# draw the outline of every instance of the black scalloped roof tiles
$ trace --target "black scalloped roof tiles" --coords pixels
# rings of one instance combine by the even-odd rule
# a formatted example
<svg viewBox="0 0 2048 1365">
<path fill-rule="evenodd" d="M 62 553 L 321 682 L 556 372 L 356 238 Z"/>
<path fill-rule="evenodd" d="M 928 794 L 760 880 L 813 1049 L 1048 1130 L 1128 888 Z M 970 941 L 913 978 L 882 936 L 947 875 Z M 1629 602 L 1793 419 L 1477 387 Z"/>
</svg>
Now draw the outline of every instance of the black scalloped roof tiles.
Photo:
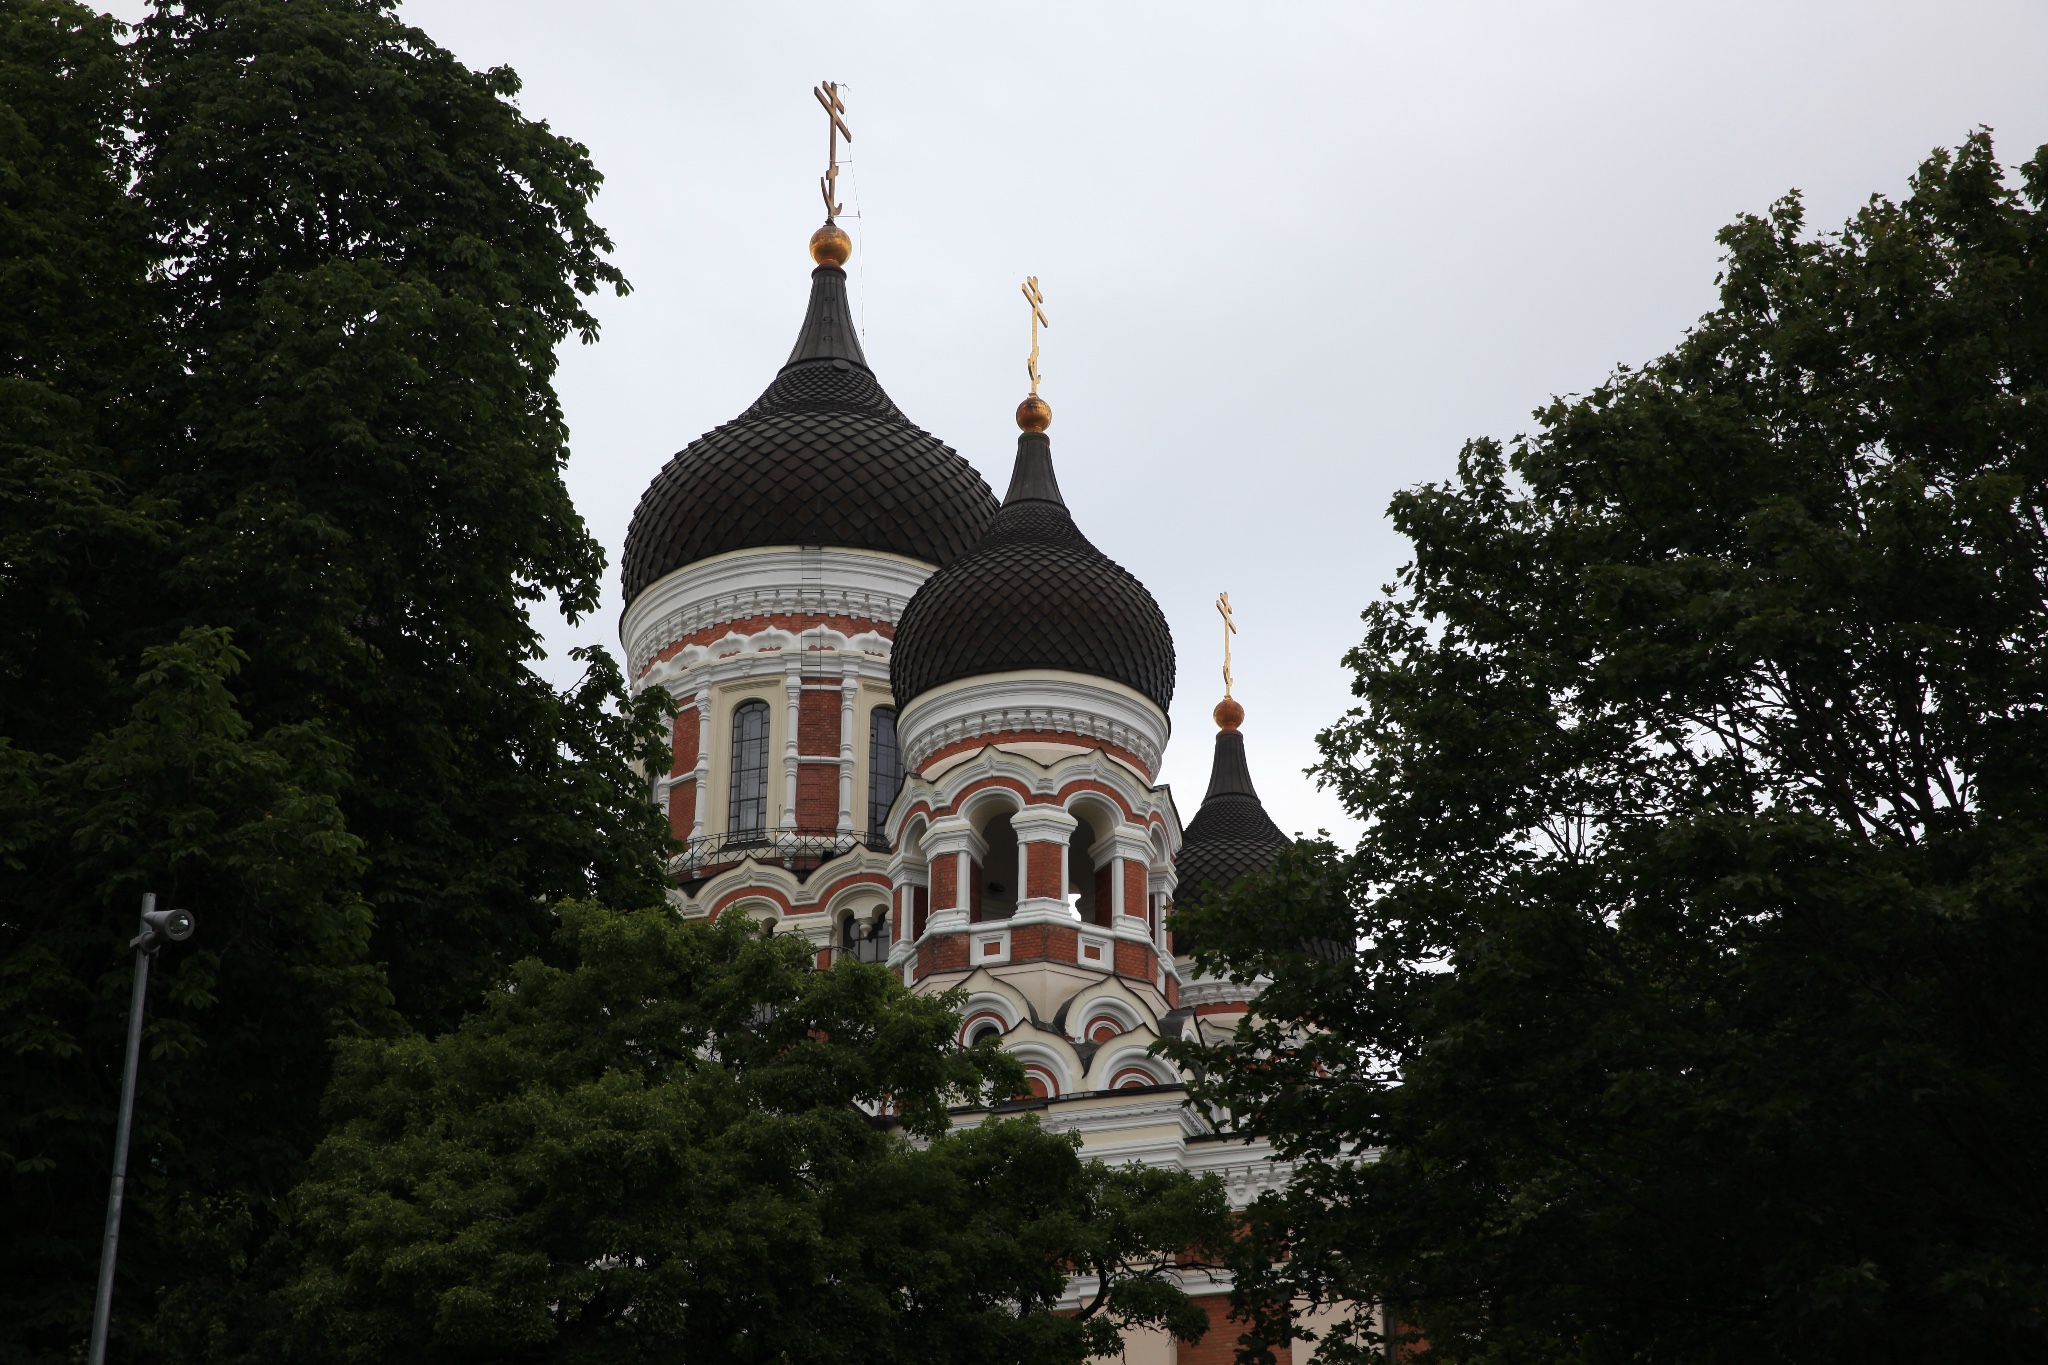
<svg viewBox="0 0 2048 1365">
<path fill-rule="evenodd" d="M 1104 677 L 1131 686 L 1168 710 L 1175 681 L 1175 656 L 1169 627 L 1152 596 L 1135 577 L 1105 556 L 1082 535 L 1062 503 L 1035 497 L 1019 499 L 1014 492 L 979 545 L 932 576 L 913 598 L 898 626 L 891 664 L 892 690 L 900 706 L 929 690 L 960 679 L 1006 671 L 1054 669 Z M 1020 440 L 1020 482 L 1028 453 L 1049 462 L 1042 436 Z"/>
<path fill-rule="evenodd" d="M 690 563 L 728 551 L 774 545 L 824 545 L 881 550 L 944 566 L 974 546 L 998 509 L 983 478 L 949 446 L 909 422 L 867 370 L 843 359 L 792 364 L 740 417 L 708 433 L 677 454 L 652 481 L 635 511 L 622 555 L 622 580 L 627 603 L 665 574 Z"/>
<path fill-rule="evenodd" d="M 1241 732 L 1225 731 L 1217 735 L 1209 789 L 1198 812 L 1184 829 L 1182 848 L 1176 858 L 1177 900 L 1184 904 L 1198 898 L 1206 883 L 1229 887 L 1241 877 L 1267 871 L 1278 852 L 1292 842 L 1269 817 L 1252 786 Z"/>
<path fill-rule="evenodd" d="M 1231 798 L 1205 804 L 1196 820 L 1186 828 L 1184 845 L 1176 858 L 1177 898 L 1184 902 L 1197 894 L 1208 881 L 1227 888 L 1241 877 L 1267 871 L 1278 853 L 1292 842 L 1278 828 L 1255 799 Z"/>
</svg>

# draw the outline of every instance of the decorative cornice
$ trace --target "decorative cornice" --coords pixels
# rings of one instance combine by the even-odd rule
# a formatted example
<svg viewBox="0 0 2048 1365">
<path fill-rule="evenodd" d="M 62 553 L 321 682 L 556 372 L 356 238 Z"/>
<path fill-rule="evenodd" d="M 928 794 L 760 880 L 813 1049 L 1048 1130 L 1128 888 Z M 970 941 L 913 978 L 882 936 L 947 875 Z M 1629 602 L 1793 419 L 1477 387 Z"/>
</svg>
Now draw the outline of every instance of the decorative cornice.
<svg viewBox="0 0 2048 1365">
<path fill-rule="evenodd" d="M 621 617 L 620 638 L 628 657 L 628 675 L 636 678 L 665 646 L 710 627 L 751 617 L 798 615 L 848 617 L 894 625 L 918 588 L 933 571 L 932 566 L 899 556 L 848 548 L 787 546 L 735 551 L 690 564 L 667 575 L 639 594 Z"/>
<path fill-rule="evenodd" d="M 1261 978 L 1249 984 L 1233 982 L 1227 979 L 1208 975 L 1183 978 L 1178 1001 L 1182 1007 L 1192 1008 L 1221 1003 L 1247 1003 L 1255 999 L 1266 984 L 1270 984 L 1269 979 Z"/>
<path fill-rule="evenodd" d="M 1136 756 L 1151 775 L 1158 771 L 1170 730 L 1165 715 L 1143 694 L 1115 682 L 1079 674 L 1030 672 L 987 675 L 928 690 L 903 709 L 899 730 L 907 767 L 918 772 L 945 747 L 984 736 L 1030 732 L 1069 735 L 1084 743 L 1091 740 L 1121 748 Z"/>
<path fill-rule="evenodd" d="M 819 666 L 840 674 L 805 684 L 799 675 L 799 686 L 810 686 L 817 690 L 843 690 L 847 677 L 864 678 L 887 685 L 890 641 L 879 633 L 867 632 L 851 635 L 823 626 L 796 632 L 770 627 L 747 634 L 731 633 L 706 643 L 688 646 L 648 667 L 635 683 L 636 690 L 660 684 L 679 694 L 691 693 L 711 683 L 731 681 L 768 672 L 783 673 Z"/>
</svg>

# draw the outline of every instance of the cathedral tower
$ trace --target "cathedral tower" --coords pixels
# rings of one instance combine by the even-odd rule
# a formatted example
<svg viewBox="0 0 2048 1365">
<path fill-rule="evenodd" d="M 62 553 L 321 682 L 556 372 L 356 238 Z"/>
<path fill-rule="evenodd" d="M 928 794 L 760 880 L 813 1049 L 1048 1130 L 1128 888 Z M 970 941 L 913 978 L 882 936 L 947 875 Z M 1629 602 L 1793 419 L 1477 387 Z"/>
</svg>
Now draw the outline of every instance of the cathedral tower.
<svg viewBox="0 0 2048 1365">
<path fill-rule="evenodd" d="M 672 866 L 687 912 L 714 915 L 729 905 L 805 933 L 818 944 L 878 957 L 887 950 L 880 919 L 889 897 L 887 842 L 882 827 L 903 773 L 888 679 L 891 646 L 902 611 L 929 575 L 975 546 L 998 510 L 989 486 L 957 452 L 910 422 L 877 383 L 852 324 L 844 271 L 851 242 L 830 222 L 815 235 L 809 307 L 789 357 L 761 397 L 739 417 L 692 442 L 663 468 L 639 501 L 621 559 L 626 608 L 620 631 L 634 687 L 663 686 L 677 699 L 672 771 L 655 785 L 683 851 Z"/>
</svg>

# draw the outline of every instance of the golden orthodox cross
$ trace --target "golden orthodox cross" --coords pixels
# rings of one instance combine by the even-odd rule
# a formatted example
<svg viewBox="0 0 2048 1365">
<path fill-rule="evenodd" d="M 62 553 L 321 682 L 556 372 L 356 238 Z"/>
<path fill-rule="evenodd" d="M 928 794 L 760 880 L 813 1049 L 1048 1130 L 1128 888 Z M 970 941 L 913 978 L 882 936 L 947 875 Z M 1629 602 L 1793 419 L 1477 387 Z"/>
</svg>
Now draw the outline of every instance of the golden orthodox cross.
<svg viewBox="0 0 2048 1365">
<path fill-rule="evenodd" d="M 837 146 L 839 138 L 844 137 L 850 144 L 852 137 L 844 118 L 845 108 L 836 83 L 825 82 L 814 88 L 814 95 L 828 114 L 828 170 L 819 182 L 825 205 L 827 222 L 832 222 L 841 211 L 842 206 L 836 202 Z"/>
<path fill-rule="evenodd" d="M 1224 646 L 1223 674 L 1226 698 L 1230 698 L 1233 679 L 1231 669 L 1231 636 L 1236 633 L 1233 609 L 1229 601 L 1228 593 L 1220 593 L 1215 605 L 1222 618 L 1224 630 L 1223 642 Z"/>
<path fill-rule="evenodd" d="M 1031 307 L 1031 349 L 1027 364 L 1031 394 L 1035 397 L 1040 378 L 1037 365 L 1039 355 L 1038 331 L 1040 327 L 1050 327 L 1044 312 L 1042 294 L 1036 277 L 1028 277 L 1020 289 Z"/>
</svg>

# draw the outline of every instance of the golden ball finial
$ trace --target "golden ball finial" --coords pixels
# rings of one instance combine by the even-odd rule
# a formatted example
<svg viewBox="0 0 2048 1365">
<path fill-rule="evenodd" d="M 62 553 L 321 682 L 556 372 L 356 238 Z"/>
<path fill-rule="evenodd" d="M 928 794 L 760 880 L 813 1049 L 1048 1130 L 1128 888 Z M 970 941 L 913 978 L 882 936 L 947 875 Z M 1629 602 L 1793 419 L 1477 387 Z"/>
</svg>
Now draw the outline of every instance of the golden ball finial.
<svg viewBox="0 0 2048 1365">
<path fill-rule="evenodd" d="M 1213 717 L 1220 730 L 1237 732 L 1242 722 L 1245 714 L 1243 706 L 1227 695 L 1214 709 Z"/>
<path fill-rule="evenodd" d="M 851 256 L 852 244 L 848 234 L 829 220 L 810 237 L 809 248 L 814 261 L 821 266 L 842 267 Z"/>
<path fill-rule="evenodd" d="M 1034 393 L 1028 396 L 1016 409 L 1016 423 L 1024 432 L 1041 433 L 1048 429 L 1051 419 L 1051 409 L 1046 401 Z"/>
</svg>

